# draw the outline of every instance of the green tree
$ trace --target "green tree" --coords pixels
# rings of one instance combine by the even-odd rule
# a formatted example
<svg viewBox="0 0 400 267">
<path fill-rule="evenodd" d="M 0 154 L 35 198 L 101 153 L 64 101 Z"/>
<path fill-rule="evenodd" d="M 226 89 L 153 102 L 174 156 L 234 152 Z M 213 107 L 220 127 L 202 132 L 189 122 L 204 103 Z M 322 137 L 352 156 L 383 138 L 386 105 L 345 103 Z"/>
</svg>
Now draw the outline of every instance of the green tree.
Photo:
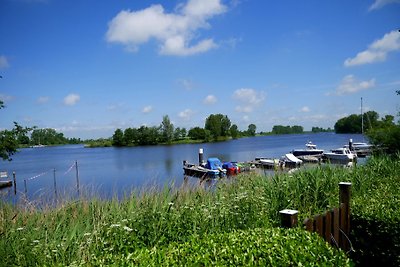
<svg viewBox="0 0 400 267">
<path fill-rule="evenodd" d="M 229 135 L 229 130 L 231 125 L 231 121 L 229 119 L 226 115 L 218 114 L 212 114 L 206 119 L 205 126 L 205 130 L 206 130 L 210 131 L 211 135 L 214 139 L 216 139 L 221 136 L 225 137 Z"/>
<path fill-rule="evenodd" d="M 19 137 L 23 135 L 26 135 L 30 130 L 31 132 L 32 128 L 23 127 L 18 124 L 19 123 L 14 122 L 14 128 L 11 130 L 4 130 L 0 131 L 0 157 L 4 160 L 11 160 L 11 156 L 18 151 L 17 150 L 17 149 L 19 145 L 18 138 Z M 1 109 L 5 108 L 4 103 L 1 99 L 0 102 L 0 109 Z"/>
<path fill-rule="evenodd" d="M 256 134 L 256 125 L 254 124 L 250 124 L 249 126 L 248 124 L 248 128 L 247 132 L 248 136 L 255 136 Z"/>
<path fill-rule="evenodd" d="M 137 140 L 138 136 L 137 129 L 135 128 L 126 128 L 123 135 L 124 137 L 124 144 L 128 146 L 133 146 L 137 144 Z"/>
<path fill-rule="evenodd" d="M 171 143 L 174 137 L 174 126 L 171 122 L 168 115 L 166 115 L 164 116 L 160 127 L 162 136 L 162 141 L 167 143 Z"/>
<path fill-rule="evenodd" d="M 230 134 L 233 139 L 237 139 L 239 137 L 240 133 L 239 129 L 238 131 L 238 126 L 235 124 L 233 124 L 230 128 Z"/>
<path fill-rule="evenodd" d="M 112 142 L 113 146 L 123 146 L 125 145 L 124 140 L 124 134 L 122 130 L 120 129 L 116 129 L 114 133 L 112 138 Z"/>
<path fill-rule="evenodd" d="M 205 140 L 206 138 L 206 134 L 205 129 L 204 129 L 200 127 L 193 127 L 195 128 L 191 128 L 188 133 L 189 138 L 193 140 Z"/>
</svg>

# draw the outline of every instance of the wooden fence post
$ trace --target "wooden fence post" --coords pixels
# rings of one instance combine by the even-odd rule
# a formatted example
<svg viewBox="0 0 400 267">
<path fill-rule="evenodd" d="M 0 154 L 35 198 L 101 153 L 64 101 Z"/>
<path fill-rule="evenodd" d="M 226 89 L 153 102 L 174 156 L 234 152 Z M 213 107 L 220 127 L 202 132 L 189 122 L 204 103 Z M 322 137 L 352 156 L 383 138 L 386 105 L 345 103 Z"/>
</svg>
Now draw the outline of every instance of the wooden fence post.
<svg viewBox="0 0 400 267">
<path fill-rule="evenodd" d="M 281 226 L 287 228 L 292 228 L 297 226 L 297 222 L 298 212 L 297 210 L 293 210 L 285 209 L 280 211 L 281 217 Z"/>
<path fill-rule="evenodd" d="M 340 236 L 340 247 L 346 251 L 348 251 L 349 245 L 349 240 L 348 240 L 350 232 L 350 208 L 351 186 L 352 184 L 348 182 L 342 182 L 340 183 L 339 184 L 339 192 L 340 216 L 340 223 L 341 229 L 343 232 Z M 342 203 L 343 205 L 344 203 L 343 208 L 342 207 Z"/>
<path fill-rule="evenodd" d="M 15 171 L 13 171 L 13 175 L 14 189 L 14 195 L 16 195 L 17 191 L 16 179 L 16 175 Z"/>
</svg>

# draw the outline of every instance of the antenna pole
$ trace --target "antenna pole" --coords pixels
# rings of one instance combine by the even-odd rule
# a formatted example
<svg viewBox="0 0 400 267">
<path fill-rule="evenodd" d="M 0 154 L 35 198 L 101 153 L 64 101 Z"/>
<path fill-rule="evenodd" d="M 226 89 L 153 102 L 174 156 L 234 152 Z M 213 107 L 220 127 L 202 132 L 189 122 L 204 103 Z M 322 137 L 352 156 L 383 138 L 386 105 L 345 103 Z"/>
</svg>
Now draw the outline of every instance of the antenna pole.
<svg viewBox="0 0 400 267">
<path fill-rule="evenodd" d="M 364 123 L 363 116 L 363 99 L 361 96 L 361 132 L 363 135 L 363 127 Z"/>
</svg>

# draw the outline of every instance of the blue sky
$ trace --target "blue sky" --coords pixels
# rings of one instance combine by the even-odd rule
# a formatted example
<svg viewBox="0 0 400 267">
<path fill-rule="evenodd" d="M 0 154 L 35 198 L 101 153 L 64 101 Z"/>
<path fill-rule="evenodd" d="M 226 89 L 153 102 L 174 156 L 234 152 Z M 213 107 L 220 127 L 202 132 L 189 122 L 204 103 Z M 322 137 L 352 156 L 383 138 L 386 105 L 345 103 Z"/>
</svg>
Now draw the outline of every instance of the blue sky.
<svg viewBox="0 0 400 267">
<path fill-rule="evenodd" d="M 308 131 L 313 126 L 332 127 L 339 118 L 360 112 L 360 99 L 363 98 L 364 110 L 375 110 L 382 116 L 389 114 L 395 115 L 399 110 L 400 97 L 395 94 L 400 85 L 400 0 L 339 0 L 331 1 L 309 0 L 291 0 L 268 1 L 252 0 L 113 1 L 75 0 L 0 0 L 0 98 L 6 103 L 6 109 L 1 110 L 0 129 L 11 128 L 14 120 L 25 126 L 53 128 L 69 137 L 94 138 L 111 136 L 116 128 L 121 128 L 160 125 L 163 115 L 168 115 L 176 127 L 204 126 L 204 120 L 210 114 L 221 113 L 226 115 L 244 131 L 251 122 L 257 125 L 257 131 L 270 131 L 274 125 L 301 125 Z"/>
</svg>

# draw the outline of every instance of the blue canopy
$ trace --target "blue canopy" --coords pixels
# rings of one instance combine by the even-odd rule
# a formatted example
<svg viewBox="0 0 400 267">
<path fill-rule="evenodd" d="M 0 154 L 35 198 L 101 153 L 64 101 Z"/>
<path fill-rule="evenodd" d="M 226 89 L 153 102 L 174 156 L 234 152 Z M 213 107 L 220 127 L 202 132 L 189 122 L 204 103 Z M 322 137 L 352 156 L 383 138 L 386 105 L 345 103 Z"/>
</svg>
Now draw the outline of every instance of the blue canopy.
<svg viewBox="0 0 400 267">
<path fill-rule="evenodd" d="M 220 160 L 217 158 L 208 158 L 206 167 L 209 169 L 213 170 L 217 170 L 221 168 L 222 168 L 222 164 Z"/>
</svg>

